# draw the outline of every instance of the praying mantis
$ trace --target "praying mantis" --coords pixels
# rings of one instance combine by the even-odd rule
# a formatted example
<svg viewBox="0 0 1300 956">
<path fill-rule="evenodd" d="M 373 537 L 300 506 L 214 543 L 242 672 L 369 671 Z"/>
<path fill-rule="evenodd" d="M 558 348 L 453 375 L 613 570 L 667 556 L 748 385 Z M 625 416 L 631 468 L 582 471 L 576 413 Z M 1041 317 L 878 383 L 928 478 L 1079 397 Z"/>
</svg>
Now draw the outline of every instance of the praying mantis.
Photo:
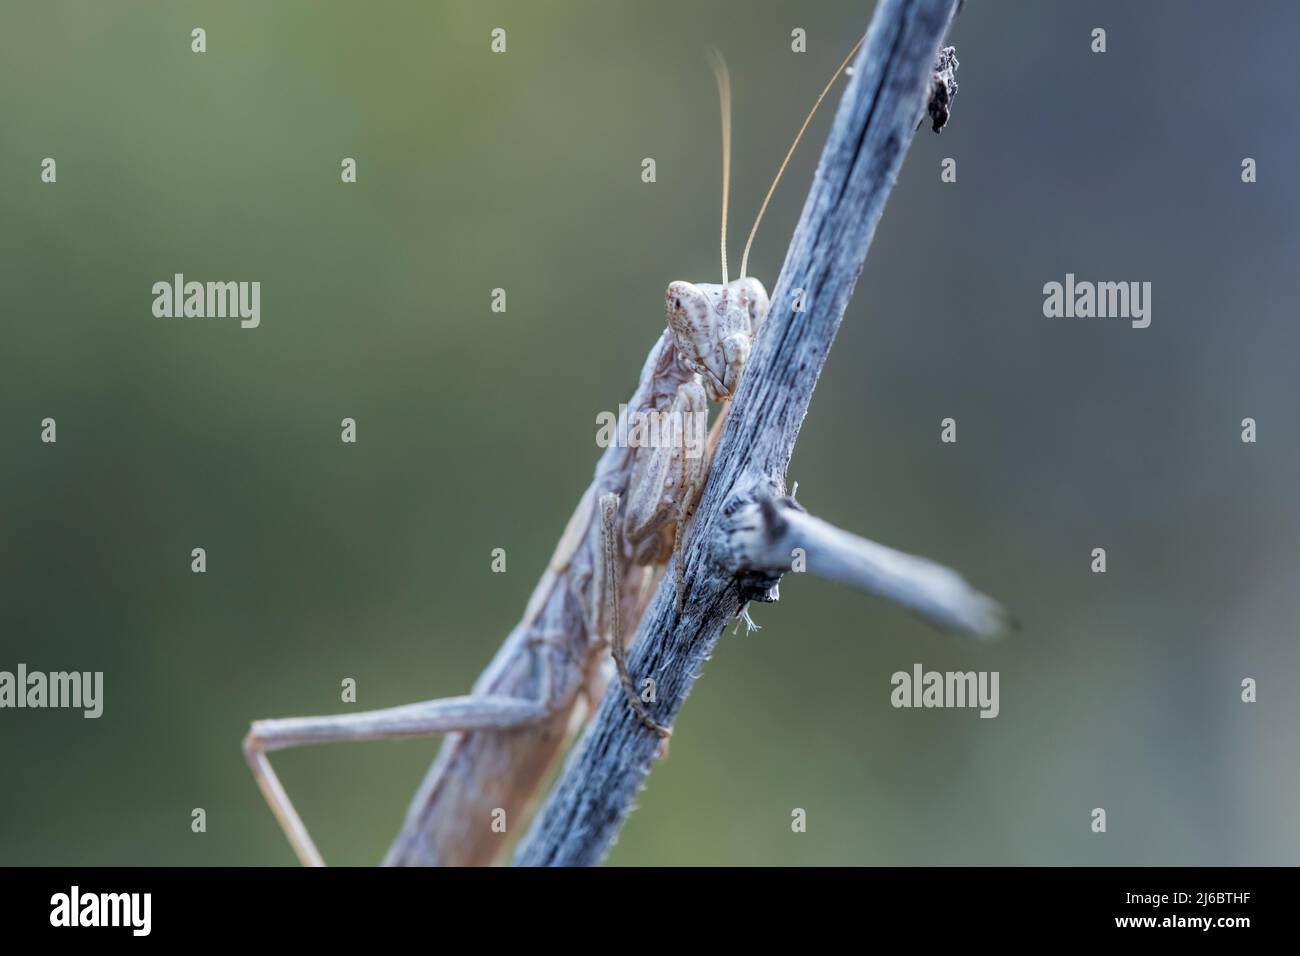
<svg viewBox="0 0 1300 956">
<path fill-rule="evenodd" d="M 468 695 L 354 714 L 254 721 L 244 743 L 244 752 L 258 785 L 303 865 L 324 865 L 320 853 L 269 762 L 270 752 L 308 744 L 447 735 L 412 802 L 400 831 L 383 861 L 385 865 L 484 865 L 492 863 L 507 841 L 508 822 L 520 820 L 562 750 L 616 674 L 630 708 L 647 728 L 665 739 L 671 731 L 651 714 L 653 679 L 642 675 L 641 694 L 625 663 L 625 634 L 633 633 L 662 575 L 675 570 L 679 613 L 687 592 L 679 558 L 683 535 L 708 478 L 709 460 L 770 301 L 760 280 L 746 275 L 749 250 L 774 189 L 818 106 L 862 44 L 858 42 L 822 90 L 780 167 L 750 231 L 737 280 L 728 279 L 726 248 L 730 161 L 731 84 L 720 55 L 712 54 L 722 117 L 722 283 L 671 282 L 665 294 L 666 326 L 650 351 L 624 415 L 653 412 L 684 416 L 707 414 L 709 401 L 723 403 L 702 455 L 691 456 L 681 442 L 649 447 L 611 444 L 599 458 L 592 481 L 568 523 L 522 617 Z M 960 577 L 917 559 L 877 546 L 856 550 L 854 560 L 870 563 L 870 589 L 893 597 L 891 582 L 906 581 L 926 600 L 904 600 L 948 624 L 964 622 L 966 593 L 950 596 Z M 986 628 L 983 618 L 969 630 Z"/>
</svg>

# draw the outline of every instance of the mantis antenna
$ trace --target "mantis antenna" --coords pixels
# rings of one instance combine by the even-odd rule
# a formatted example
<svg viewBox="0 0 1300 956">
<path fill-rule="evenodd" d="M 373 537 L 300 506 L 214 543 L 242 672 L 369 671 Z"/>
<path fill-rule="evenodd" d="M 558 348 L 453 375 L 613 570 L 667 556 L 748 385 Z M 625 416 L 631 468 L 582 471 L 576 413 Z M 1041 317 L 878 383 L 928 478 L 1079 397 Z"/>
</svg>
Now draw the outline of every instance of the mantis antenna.
<svg viewBox="0 0 1300 956">
<path fill-rule="evenodd" d="M 727 232 L 731 143 L 731 88 L 728 69 L 720 51 L 715 47 L 709 46 L 706 52 L 717 82 L 720 103 L 723 169 L 720 249 L 721 255 L 722 285 L 728 285 L 727 241 Z"/>
<path fill-rule="evenodd" d="M 788 164 L 811 120 L 828 92 L 859 50 L 865 37 L 858 40 L 822 90 L 805 119 L 780 166 L 772 183 L 762 203 L 745 245 L 740 268 L 740 278 L 744 279 L 747 274 L 747 261 L 752 243 L 769 202 Z M 728 150 L 729 133 L 724 125 L 724 156 Z M 724 284 L 726 283 L 725 254 L 724 248 Z M 724 193 L 724 237 L 725 233 L 725 191 Z M 727 100 L 729 106 L 729 86 Z"/>
</svg>

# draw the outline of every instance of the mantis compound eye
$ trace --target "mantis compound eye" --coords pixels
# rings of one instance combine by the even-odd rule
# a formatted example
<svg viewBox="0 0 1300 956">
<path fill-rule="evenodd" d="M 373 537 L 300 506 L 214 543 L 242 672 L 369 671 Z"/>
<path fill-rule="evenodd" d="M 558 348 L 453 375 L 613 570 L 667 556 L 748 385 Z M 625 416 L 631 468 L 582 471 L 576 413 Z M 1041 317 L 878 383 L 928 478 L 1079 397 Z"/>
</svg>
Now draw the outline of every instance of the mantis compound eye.
<svg viewBox="0 0 1300 956">
<path fill-rule="evenodd" d="M 769 305 L 769 297 L 762 283 L 754 277 L 746 277 L 738 280 L 734 283 L 739 287 L 749 316 L 751 333 L 756 334 L 768 311 Z"/>
<path fill-rule="evenodd" d="M 711 310 L 709 299 L 703 290 L 689 282 L 677 281 L 670 284 L 665 297 L 667 322 L 672 332 L 676 349 L 681 357 L 693 371 L 700 371 L 689 362 L 700 362 L 711 346 L 712 331 Z"/>
<path fill-rule="evenodd" d="M 691 283 L 683 281 L 674 281 L 669 286 L 665 295 L 667 319 L 675 330 L 685 323 L 697 323 L 703 320 L 707 314 L 709 306 L 708 298 L 702 289 Z"/>
</svg>

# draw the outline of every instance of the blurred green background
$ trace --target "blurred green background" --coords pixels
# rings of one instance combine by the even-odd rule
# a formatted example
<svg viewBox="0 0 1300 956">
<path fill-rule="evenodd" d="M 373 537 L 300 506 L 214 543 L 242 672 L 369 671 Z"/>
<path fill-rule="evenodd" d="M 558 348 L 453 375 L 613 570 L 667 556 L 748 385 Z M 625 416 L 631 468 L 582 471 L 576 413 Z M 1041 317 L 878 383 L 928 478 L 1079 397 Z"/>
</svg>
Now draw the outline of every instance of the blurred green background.
<svg viewBox="0 0 1300 956">
<path fill-rule="evenodd" d="M 0 864 L 292 864 L 293 857 L 244 766 L 238 745 L 252 718 L 341 712 L 339 681 L 355 677 L 363 709 L 465 693 L 518 616 L 595 464 L 595 414 L 623 402 L 662 323 L 662 291 L 670 280 L 716 281 L 720 138 L 706 43 L 724 50 L 736 85 L 732 256 L 804 111 L 870 17 L 868 3 L 6 2 L 0 15 L 0 256 L 5 308 L 0 377 L 0 668 L 104 670 L 105 714 L 96 722 L 69 711 L 0 711 Z M 944 134 L 918 133 L 810 411 L 791 469 L 807 507 L 840 525 L 956 567 L 1016 609 L 1024 630 L 992 646 L 937 633 L 893 607 L 806 577 L 786 579 L 780 605 L 756 609 L 761 633 L 724 638 L 610 858 L 614 864 L 1296 863 L 1300 654 L 1297 650 L 1297 193 L 1292 163 L 1300 142 L 1288 105 L 1297 9 L 1289 3 L 969 3 L 951 33 L 961 61 L 953 121 Z M 439 743 L 435 740 L 291 750 L 275 762 L 328 861 L 355 865 L 379 860 Z M 929 668 L 1001 671 L 1001 715 L 891 709 L 889 675 L 918 661 Z M 1153 325 L 1043 318 L 1041 286 L 1065 276 L 1153 282 Z M 152 317 L 151 284 L 172 277 L 262 281 L 262 323 Z M 839 92 L 814 122 L 764 223 L 750 269 L 773 287 Z M 1260 703 L 1239 702 L 1241 677 L 1258 678 Z M 1259 420 L 1259 444 L 1238 441 L 1243 416 Z M 1107 547 L 1110 572 L 1089 573 L 1089 551 Z M 489 30 L 507 28 L 508 54 L 489 53 Z M 1108 53 L 1088 52 L 1092 27 L 1108 29 Z M 938 442 L 943 417 L 958 419 L 958 444 Z M 1239 182 L 1243 156 L 1258 159 L 1259 183 Z M 1109 833 L 1089 833 L 1094 806 L 1108 809 Z M 358 420 L 357 445 L 339 442 L 341 418 Z M 340 183 L 341 158 L 357 158 L 359 182 Z M 208 574 L 190 573 L 190 550 L 207 548 Z M 57 445 L 38 441 L 45 416 L 58 419 Z M 958 183 L 939 182 L 942 158 L 958 159 Z M 45 156 L 58 160 L 57 185 L 38 181 Z M 192 27 L 207 29 L 208 53 L 190 53 Z M 490 573 L 494 547 L 508 549 L 508 574 Z M 808 810 L 808 833 L 791 833 L 791 808 Z M 492 288 L 507 288 L 508 312 L 489 311 Z M 207 810 L 208 833 L 190 832 L 191 808 Z M 807 30 L 808 53 L 790 53 L 793 28 Z M 645 156 L 657 159 L 658 182 L 640 182 Z"/>
</svg>

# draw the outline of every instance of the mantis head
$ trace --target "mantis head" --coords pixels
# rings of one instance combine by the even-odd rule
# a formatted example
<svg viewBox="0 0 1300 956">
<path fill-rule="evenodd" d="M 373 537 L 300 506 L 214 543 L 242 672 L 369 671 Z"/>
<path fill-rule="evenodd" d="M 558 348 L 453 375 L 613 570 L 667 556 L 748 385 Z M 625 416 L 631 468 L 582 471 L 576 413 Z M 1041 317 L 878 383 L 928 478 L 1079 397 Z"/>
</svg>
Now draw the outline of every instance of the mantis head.
<svg viewBox="0 0 1300 956">
<path fill-rule="evenodd" d="M 722 209 L 720 239 L 722 284 L 712 284 L 675 281 L 669 285 L 666 295 L 666 316 L 681 365 L 702 377 L 710 397 L 715 401 L 732 398 L 749 357 L 755 335 L 769 308 L 769 296 L 760 281 L 746 274 L 750 249 L 769 202 L 805 130 L 828 91 L 863 43 L 860 38 L 821 92 L 790 147 L 760 207 L 742 253 L 739 278 L 728 282 L 727 235 L 731 141 L 731 87 L 728 71 L 719 51 L 710 48 L 709 56 L 718 85 L 722 136 Z"/>
<path fill-rule="evenodd" d="M 677 281 L 670 284 L 665 295 L 666 316 L 676 351 L 683 366 L 701 376 L 711 399 L 717 401 L 732 397 L 749 357 L 754 337 L 768 309 L 768 295 L 758 278 L 745 277 L 723 285 Z"/>
</svg>

